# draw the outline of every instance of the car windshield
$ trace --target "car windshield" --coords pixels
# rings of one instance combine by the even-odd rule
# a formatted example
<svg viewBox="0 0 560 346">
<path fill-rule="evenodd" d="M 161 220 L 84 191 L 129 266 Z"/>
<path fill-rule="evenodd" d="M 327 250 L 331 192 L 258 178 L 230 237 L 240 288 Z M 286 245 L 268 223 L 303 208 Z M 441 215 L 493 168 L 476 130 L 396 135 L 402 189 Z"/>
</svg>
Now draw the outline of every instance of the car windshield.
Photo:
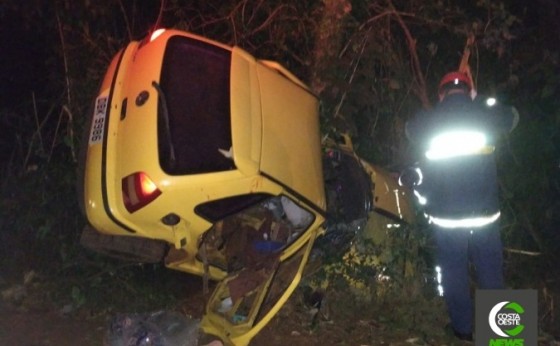
<svg viewBox="0 0 560 346">
<path fill-rule="evenodd" d="M 172 175 L 197 174 L 229 170 L 235 168 L 231 154 L 232 146 L 230 112 L 230 76 L 231 52 L 218 46 L 185 37 L 177 36 L 169 39 L 166 47 L 159 84 L 164 97 L 160 97 L 158 107 L 158 141 L 160 165 L 165 172 Z"/>
</svg>

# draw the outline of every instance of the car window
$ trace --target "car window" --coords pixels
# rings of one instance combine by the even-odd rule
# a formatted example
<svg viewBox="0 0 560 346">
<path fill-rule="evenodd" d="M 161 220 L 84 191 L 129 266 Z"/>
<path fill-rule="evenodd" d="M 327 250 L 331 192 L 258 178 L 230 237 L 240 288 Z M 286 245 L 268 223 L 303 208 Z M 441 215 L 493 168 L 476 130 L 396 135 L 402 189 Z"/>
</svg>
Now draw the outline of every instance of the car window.
<svg viewBox="0 0 560 346">
<path fill-rule="evenodd" d="M 271 195 L 262 193 L 250 194 L 240 195 L 224 198 L 203 203 L 195 207 L 195 213 L 200 216 L 213 223 L 225 218 L 228 216 L 238 213 L 243 210 L 264 200 L 271 197 Z"/>
<path fill-rule="evenodd" d="M 226 155 L 232 148 L 230 110 L 230 75 L 231 51 L 205 42 L 184 37 L 177 36 L 169 39 L 164 53 L 160 81 L 161 93 L 158 104 L 158 140 L 160 165 L 165 172 L 172 175 L 183 175 L 223 171 L 235 168 L 231 155 Z"/>
</svg>

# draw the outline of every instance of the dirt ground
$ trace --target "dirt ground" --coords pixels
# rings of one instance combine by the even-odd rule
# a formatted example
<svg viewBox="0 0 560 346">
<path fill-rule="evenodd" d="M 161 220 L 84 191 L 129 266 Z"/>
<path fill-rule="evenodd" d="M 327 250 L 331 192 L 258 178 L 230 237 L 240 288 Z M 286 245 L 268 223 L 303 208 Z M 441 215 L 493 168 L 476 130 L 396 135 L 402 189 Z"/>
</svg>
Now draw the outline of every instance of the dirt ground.
<svg viewBox="0 0 560 346">
<path fill-rule="evenodd" d="M 419 318 L 414 328 L 401 324 L 397 321 L 386 319 L 384 312 L 391 310 L 391 306 L 386 306 L 384 311 L 373 311 L 369 304 L 365 303 L 361 305 L 352 300 L 345 299 L 341 292 L 334 292 L 325 298 L 324 305 L 321 312 L 313 319 L 313 312 L 303 302 L 301 291 L 297 291 L 275 317 L 252 341 L 251 346 L 283 346 L 287 345 L 302 346 L 333 346 L 342 345 L 359 346 L 444 345 L 472 345 L 472 343 L 461 342 L 442 332 L 446 321 L 445 312 L 440 308 L 426 310 L 425 319 Z M 0 345 L 29 346 L 102 346 L 107 333 L 110 319 L 114 317 L 116 312 L 93 307 L 75 309 L 71 306 L 50 302 L 44 299 L 45 293 L 39 291 L 43 285 L 8 284 L 4 283 L 2 291 L 2 298 L 0 302 Z M 203 306 L 202 293 L 198 285 L 191 285 L 191 289 L 176 301 L 175 310 L 185 315 L 198 317 L 202 316 Z M 543 338 L 539 345 L 560 346 L 560 342 Z M 409 322 L 410 316 L 402 319 Z"/>
<path fill-rule="evenodd" d="M 33 287 L 40 289 L 40 285 L 11 284 L 4 286 L 0 303 L 0 345 L 29 346 L 102 346 L 108 331 L 109 322 L 116 312 L 104 312 L 89 308 L 74 309 L 70 306 L 61 306 L 45 300 L 43 292 L 34 291 Z M 397 331 L 388 329 L 386 325 L 368 317 L 368 313 L 361 312 L 356 313 L 344 308 L 344 304 L 331 304 L 337 308 L 329 308 L 316 316 L 313 324 L 313 312 L 302 303 L 301 294 L 297 291 L 270 323 L 253 339 L 251 345 L 267 345 L 274 346 L 295 345 L 316 346 L 337 345 L 428 345 L 443 345 L 447 342 L 431 340 L 428 344 L 423 336 L 407 335 Z M 203 306 L 202 292 L 198 289 L 187 293 L 177 301 L 176 310 L 188 316 L 202 316 Z"/>
<path fill-rule="evenodd" d="M 109 316 L 84 316 L 83 313 L 66 315 L 61 312 L 48 309 L 39 309 L 35 310 L 21 309 L 3 304 L 0 310 L 0 345 L 35 346 L 99 346 L 103 344 L 107 329 Z M 251 345 L 268 345 L 272 346 L 291 345 L 323 346 L 330 345 L 423 345 L 418 337 L 404 335 L 400 336 L 386 330 L 374 320 L 357 320 L 350 323 L 340 323 L 340 321 L 323 321 L 313 330 L 306 325 L 310 322 L 309 316 L 302 312 L 292 313 L 293 305 L 288 304 L 274 320 L 253 340 Z"/>
<path fill-rule="evenodd" d="M 4 304 L 0 309 L 0 345 L 29 346 L 51 346 L 102 345 L 105 323 L 103 318 L 92 319 L 73 316 L 65 316 L 61 313 L 57 311 L 39 309 L 34 311 L 22 310 Z"/>
</svg>

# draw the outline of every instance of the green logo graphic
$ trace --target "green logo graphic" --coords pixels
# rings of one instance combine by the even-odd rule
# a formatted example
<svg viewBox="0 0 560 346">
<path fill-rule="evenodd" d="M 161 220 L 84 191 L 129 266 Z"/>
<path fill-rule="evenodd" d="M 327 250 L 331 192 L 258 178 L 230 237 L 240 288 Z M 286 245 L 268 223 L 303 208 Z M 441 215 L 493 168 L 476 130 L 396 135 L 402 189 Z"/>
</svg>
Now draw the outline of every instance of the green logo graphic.
<svg viewBox="0 0 560 346">
<path fill-rule="evenodd" d="M 521 316 L 525 311 L 521 305 L 515 302 L 504 301 L 495 305 L 491 310 L 488 317 L 488 320 L 490 327 L 494 333 L 502 337 L 514 337 L 521 333 L 524 329 L 524 325 L 521 322 Z"/>
</svg>

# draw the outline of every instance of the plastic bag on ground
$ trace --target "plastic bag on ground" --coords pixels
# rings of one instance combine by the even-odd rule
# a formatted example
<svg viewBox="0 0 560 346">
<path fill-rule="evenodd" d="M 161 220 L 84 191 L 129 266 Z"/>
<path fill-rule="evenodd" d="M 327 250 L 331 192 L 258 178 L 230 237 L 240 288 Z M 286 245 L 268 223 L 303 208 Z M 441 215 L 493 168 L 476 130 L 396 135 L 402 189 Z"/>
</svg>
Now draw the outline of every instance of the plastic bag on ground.
<svg viewBox="0 0 560 346">
<path fill-rule="evenodd" d="M 197 346 L 199 334 L 199 320 L 187 317 L 177 312 L 169 311 L 158 311 L 158 312 L 143 314 L 120 314 L 112 318 L 109 323 L 109 328 L 106 337 L 105 346 Z"/>
</svg>

